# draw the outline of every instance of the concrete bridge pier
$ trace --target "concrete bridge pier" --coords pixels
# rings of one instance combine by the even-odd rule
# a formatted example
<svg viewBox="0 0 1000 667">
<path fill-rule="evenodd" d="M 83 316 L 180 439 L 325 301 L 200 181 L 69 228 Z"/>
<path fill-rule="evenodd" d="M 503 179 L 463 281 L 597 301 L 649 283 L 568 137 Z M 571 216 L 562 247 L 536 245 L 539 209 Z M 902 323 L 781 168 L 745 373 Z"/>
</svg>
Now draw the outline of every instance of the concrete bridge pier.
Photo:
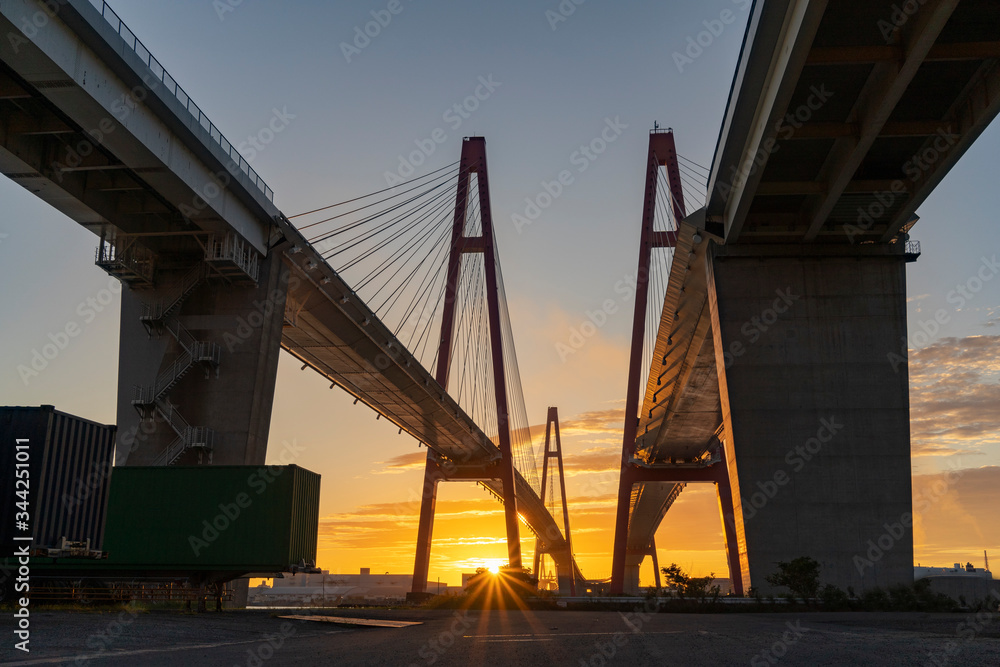
<svg viewBox="0 0 1000 667">
<path fill-rule="evenodd" d="M 905 289 L 905 257 L 901 243 L 848 246 L 800 246 L 758 245 L 716 246 L 708 266 L 710 305 L 726 441 L 727 461 L 736 508 L 735 517 L 743 579 L 762 592 L 773 590 L 764 580 L 781 562 L 808 555 L 821 563 L 821 582 L 861 591 L 876 586 L 913 583 L 913 559 Z"/>
<path fill-rule="evenodd" d="M 264 464 L 290 274 L 279 252 L 274 252 L 242 268 L 253 271 L 256 282 L 244 271 L 226 270 L 220 263 L 198 258 L 156 272 L 155 283 L 123 288 L 117 412 L 119 428 L 118 463 L 132 465 L 205 464 Z M 243 252 L 243 257 L 254 257 L 252 250 Z"/>
</svg>

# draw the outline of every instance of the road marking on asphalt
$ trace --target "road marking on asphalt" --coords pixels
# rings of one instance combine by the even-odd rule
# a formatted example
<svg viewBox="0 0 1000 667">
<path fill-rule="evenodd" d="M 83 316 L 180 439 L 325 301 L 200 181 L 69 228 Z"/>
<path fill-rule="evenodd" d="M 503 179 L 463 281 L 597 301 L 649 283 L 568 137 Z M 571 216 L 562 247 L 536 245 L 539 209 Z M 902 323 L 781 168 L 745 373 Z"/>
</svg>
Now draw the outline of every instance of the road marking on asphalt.
<svg viewBox="0 0 1000 667">
<path fill-rule="evenodd" d="M 597 636 L 613 636 L 624 632 L 623 630 L 618 632 L 600 632 L 578 633 L 515 634 L 467 635 L 463 635 L 463 638 L 482 639 L 490 640 L 495 639 L 530 638 L 553 637 L 551 638 L 568 637 Z M 646 635 L 657 635 L 682 634 L 686 631 L 650 631 L 640 633 Z"/>
<path fill-rule="evenodd" d="M 296 620 L 332 623 L 350 625 L 393 628 L 400 628 L 424 624 L 421 622 L 413 622 L 386 620 L 330 616 L 306 615 L 286 615 L 278 618 Z"/>
<path fill-rule="evenodd" d="M 105 659 L 144 654 L 172 652 L 210 649 L 230 646 L 252 644 L 260 644 L 267 641 L 265 637 L 256 639 L 240 641 L 158 648 L 127 650 L 114 650 L 91 654 L 77 654 L 73 655 L 4 663 L 9 666 L 20 666 L 61 663 L 80 660 L 88 660 Z M 331 634 L 335 632 L 349 632 L 346 630 L 324 633 Z"/>
<path fill-rule="evenodd" d="M 551 638 L 537 638 L 515 639 L 488 638 L 490 639 L 482 639 L 481 641 L 493 643 L 504 643 L 527 642 L 550 642 L 555 640 Z"/>
</svg>

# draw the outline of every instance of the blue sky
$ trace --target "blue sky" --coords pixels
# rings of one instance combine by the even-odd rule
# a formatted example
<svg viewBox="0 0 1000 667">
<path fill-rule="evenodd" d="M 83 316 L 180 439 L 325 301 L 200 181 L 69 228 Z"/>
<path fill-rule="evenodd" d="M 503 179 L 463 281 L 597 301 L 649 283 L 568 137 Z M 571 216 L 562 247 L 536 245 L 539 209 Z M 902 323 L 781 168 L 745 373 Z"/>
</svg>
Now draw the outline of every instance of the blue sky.
<svg viewBox="0 0 1000 667">
<path fill-rule="evenodd" d="M 438 128 L 448 137 L 416 172 L 422 174 L 457 160 L 463 135 L 487 136 L 494 215 L 530 419 L 541 423 L 547 405 L 558 405 L 565 419 L 621 408 L 632 304 L 618 311 L 580 353 L 562 362 L 555 348 L 635 270 L 647 134 L 654 121 L 675 128 L 679 153 L 703 165 L 711 161 L 748 14 L 746 1 L 618 2 L 588 0 L 554 23 L 560 2 L 478 2 L 401 0 L 398 14 L 387 14 L 390 1 L 330 2 L 242 0 L 115 0 L 113 8 L 235 145 L 265 126 L 276 109 L 293 116 L 287 128 L 253 158 L 252 165 L 275 191 L 275 203 L 289 215 L 386 187 L 386 175 Z M 79 304 L 104 298 L 110 278 L 92 264 L 96 238 L 8 180 L 0 178 L 0 266 L 3 345 L 0 349 L 0 404 L 55 404 L 59 409 L 109 423 L 115 422 L 118 300 L 112 301 L 89 321 L 81 320 Z M 910 330 L 945 308 L 948 322 L 919 348 L 953 338 L 1000 334 L 1000 277 L 989 283 L 959 310 L 947 295 L 974 276 L 982 260 L 1000 252 L 995 157 L 1000 151 L 1000 128 L 994 123 L 919 211 L 922 217 L 912 236 L 922 242 L 923 257 L 908 269 Z M 323 512 L 346 513 L 393 496 L 371 488 L 372 470 L 416 448 L 412 442 L 285 358 L 280 367 L 271 442 L 294 439 L 309 445 L 301 464 L 324 473 Z M 518 231 L 510 218 L 572 162 L 573 153 L 599 135 L 609 120 L 626 128 L 531 225 Z M 83 332 L 37 377 L 24 384 L 15 368 L 70 321 L 81 321 Z M 673 55 L 726 11 L 732 20 L 699 56 L 679 70 Z M 449 110 L 473 94 L 485 79 L 494 90 L 457 126 Z M 572 445 L 582 454 L 613 447 L 613 434 L 582 430 Z M 364 48 L 345 48 L 374 16 L 392 18 Z M 977 465 L 1000 464 L 995 431 L 972 461 Z M 914 458 L 917 472 L 941 470 L 951 455 Z M 459 500 L 483 494 L 462 484 L 444 495 Z M 986 384 L 997 383 L 996 368 L 987 364 L 979 378 Z M 415 470 L 407 470 L 407 485 L 419 485 Z M 342 446 L 347 442 L 366 442 L 365 448 Z"/>
</svg>

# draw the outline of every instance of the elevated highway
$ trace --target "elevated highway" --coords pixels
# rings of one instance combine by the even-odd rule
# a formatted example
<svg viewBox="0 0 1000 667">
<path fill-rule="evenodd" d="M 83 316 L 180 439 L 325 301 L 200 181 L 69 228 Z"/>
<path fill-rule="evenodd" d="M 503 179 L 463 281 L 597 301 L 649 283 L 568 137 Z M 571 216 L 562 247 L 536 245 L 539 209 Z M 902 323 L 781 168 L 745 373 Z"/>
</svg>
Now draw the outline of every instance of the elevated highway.
<svg viewBox="0 0 1000 667">
<path fill-rule="evenodd" d="M 908 239 L 917 209 L 1000 111 L 1000 13 L 995 3 L 978 0 L 900 3 L 847 0 L 842 2 L 766 0 L 753 7 L 711 169 L 706 206 L 681 223 L 646 388 L 630 410 L 638 417 L 632 439 L 626 430 L 620 503 L 628 500 L 627 550 L 617 549 L 612 589 L 635 590 L 639 568 L 662 518 L 684 486 L 664 481 L 627 482 L 625 473 L 668 480 L 681 465 L 710 468 L 720 452 L 732 489 L 732 531 L 727 538 L 733 581 L 762 589 L 776 561 L 809 555 L 822 562 L 824 581 L 858 589 L 912 580 L 912 540 L 908 529 L 890 554 L 870 567 L 854 568 L 853 557 L 865 554 L 867 542 L 910 513 L 908 383 L 901 340 L 906 340 L 904 264 L 919 257 L 919 244 Z M 823 423 L 832 418 L 843 426 L 828 439 Z M 795 455 L 797 446 L 817 449 L 808 460 Z M 718 477 L 706 471 L 703 482 Z"/>
<path fill-rule="evenodd" d="M 0 171 L 95 234 L 99 241 L 96 263 L 131 287 L 123 293 L 118 395 L 119 465 L 187 463 L 264 464 L 279 349 L 283 348 L 433 450 L 446 464 L 451 478 L 480 481 L 501 500 L 500 449 L 414 357 L 275 206 L 271 189 L 106 3 L 72 0 L 50 3 L 27 0 L 1 0 L 0 9 L 0 113 Z M 533 487 L 517 471 L 515 481 L 518 513 L 556 562 L 561 581 L 582 578 L 559 528 Z"/>
</svg>

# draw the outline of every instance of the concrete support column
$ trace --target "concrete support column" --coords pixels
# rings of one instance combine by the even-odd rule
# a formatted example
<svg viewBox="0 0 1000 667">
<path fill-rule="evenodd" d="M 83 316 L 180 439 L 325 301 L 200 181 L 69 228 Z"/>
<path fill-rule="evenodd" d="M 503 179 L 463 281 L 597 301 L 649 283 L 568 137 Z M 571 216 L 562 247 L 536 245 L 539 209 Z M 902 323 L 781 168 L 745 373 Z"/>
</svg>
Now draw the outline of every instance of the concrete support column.
<svg viewBox="0 0 1000 667">
<path fill-rule="evenodd" d="M 623 592 L 628 595 L 638 595 L 640 588 L 640 568 L 646 554 L 644 553 L 636 553 L 630 550 L 625 554 L 624 581 Z"/>
<path fill-rule="evenodd" d="M 760 591 L 771 591 L 764 578 L 776 570 L 776 563 L 808 555 L 821 563 L 821 581 L 858 592 L 876 586 L 913 583 L 911 488 L 907 366 L 896 356 L 906 346 L 905 259 L 893 246 L 859 246 L 838 251 L 766 246 L 717 247 L 709 266 L 710 296 L 729 469 L 743 578 Z"/>
<path fill-rule="evenodd" d="M 718 479 L 716 487 L 726 545 L 727 561 L 733 593 L 738 596 L 744 596 L 746 589 L 744 582 L 741 561 L 745 559 L 745 543 L 741 544 L 736 524 L 735 511 L 735 500 L 726 459 L 718 464 L 726 467 Z"/>
<path fill-rule="evenodd" d="M 561 553 L 556 553 L 552 554 L 556 570 L 557 584 L 560 595 L 577 595 L 577 589 L 573 564 L 573 554 L 568 550 Z M 535 576 L 538 574 L 536 569 Z"/>
<path fill-rule="evenodd" d="M 196 341 L 219 344 L 219 367 L 195 363 L 164 397 L 190 425 L 214 430 L 213 464 L 256 465 L 265 461 L 289 276 L 279 253 L 273 253 L 260 263 L 257 285 L 237 285 L 209 275 L 194 288 L 172 314 Z M 144 465 L 155 464 L 164 450 L 178 437 L 174 430 L 160 418 L 143 421 L 132 403 L 134 386 L 152 387 L 158 375 L 182 356 L 183 349 L 170 331 L 149 332 L 139 319 L 144 306 L 171 299 L 189 267 L 159 276 L 155 289 L 123 290 L 119 360 L 118 425 L 117 464 Z M 196 451 L 187 451 L 176 464 L 198 463 Z"/>
</svg>

